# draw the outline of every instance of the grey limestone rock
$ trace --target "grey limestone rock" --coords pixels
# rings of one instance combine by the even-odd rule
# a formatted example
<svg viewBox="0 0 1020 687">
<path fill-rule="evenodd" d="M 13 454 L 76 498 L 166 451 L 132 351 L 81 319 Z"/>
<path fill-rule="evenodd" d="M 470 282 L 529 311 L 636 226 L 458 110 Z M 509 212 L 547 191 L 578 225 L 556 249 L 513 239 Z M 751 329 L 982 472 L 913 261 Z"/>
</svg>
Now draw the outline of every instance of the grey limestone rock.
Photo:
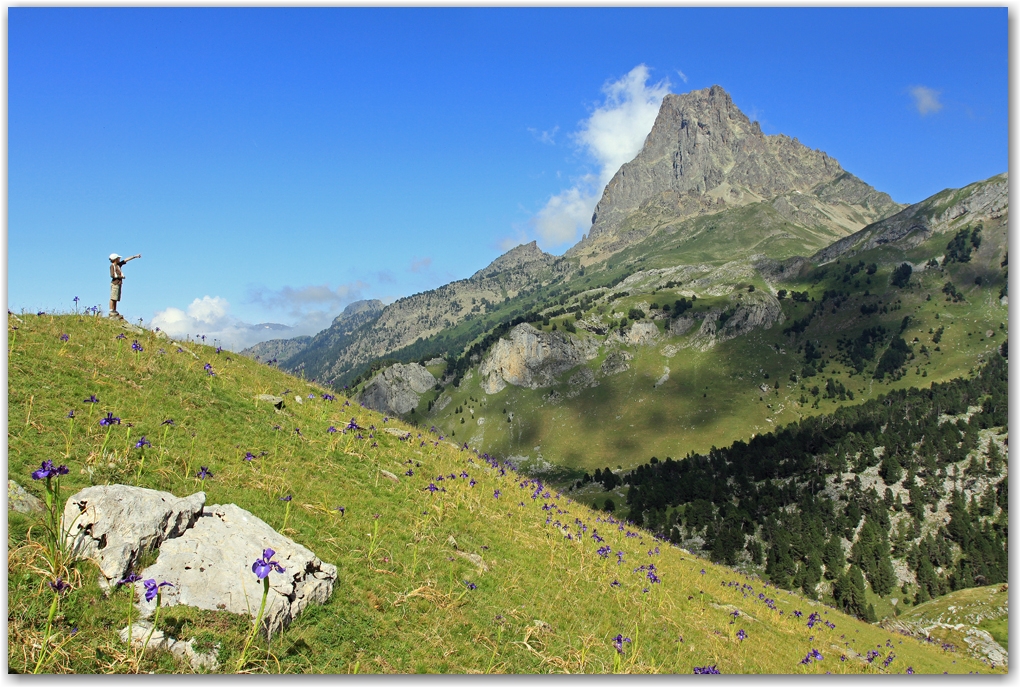
<svg viewBox="0 0 1020 687">
<path fill-rule="evenodd" d="M 285 573 L 269 572 L 270 589 L 263 620 L 263 630 L 272 633 L 282 629 L 310 603 L 324 603 L 331 594 L 337 575 L 336 566 L 321 561 L 310 550 L 277 532 L 259 518 L 233 504 L 209 506 L 195 524 L 181 536 L 163 542 L 157 562 L 140 573 L 143 578 L 170 582 L 173 586 L 162 589 L 163 605 L 186 605 L 209 610 L 223 610 L 256 618 L 264 587 L 252 571 L 252 563 L 262 557 L 264 549 L 270 548 L 277 552 L 273 558 L 285 569 Z M 143 611 L 151 612 L 156 603 L 140 601 Z"/>
<path fill-rule="evenodd" d="M 600 373 L 604 376 L 608 376 L 624 372 L 630 368 L 629 361 L 633 359 L 633 355 L 627 351 L 617 350 L 611 352 L 607 355 L 600 368 Z"/>
<path fill-rule="evenodd" d="M 598 344 L 590 339 L 570 336 L 560 332 L 546 332 L 537 330 L 526 322 L 513 328 L 506 339 L 500 339 L 485 356 L 479 368 L 483 390 L 488 394 L 499 393 L 507 384 L 534 389 L 554 385 L 559 375 L 585 361 L 594 358 L 598 351 Z"/>
<path fill-rule="evenodd" d="M 181 535 L 193 524 L 202 512 L 206 495 L 202 492 L 179 498 L 170 493 L 124 485 L 109 485 L 88 487 L 71 496 L 66 503 L 62 514 L 68 548 L 77 555 L 96 560 L 105 579 L 100 580 L 101 584 L 108 584 L 123 578 L 144 552 L 157 549 L 168 540 Z"/>
<path fill-rule="evenodd" d="M 36 512 L 41 512 L 45 510 L 45 505 L 43 501 L 31 494 L 15 481 L 8 479 L 8 509 L 25 514 Z"/>
<path fill-rule="evenodd" d="M 380 412 L 402 415 L 409 412 L 418 405 L 421 395 L 436 386 L 437 380 L 427 369 L 418 363 L 402 364 L 398 363 L 382 370 L 368 383 L 359 396 L 359 400 L 367 407 Z"/>
</svg>

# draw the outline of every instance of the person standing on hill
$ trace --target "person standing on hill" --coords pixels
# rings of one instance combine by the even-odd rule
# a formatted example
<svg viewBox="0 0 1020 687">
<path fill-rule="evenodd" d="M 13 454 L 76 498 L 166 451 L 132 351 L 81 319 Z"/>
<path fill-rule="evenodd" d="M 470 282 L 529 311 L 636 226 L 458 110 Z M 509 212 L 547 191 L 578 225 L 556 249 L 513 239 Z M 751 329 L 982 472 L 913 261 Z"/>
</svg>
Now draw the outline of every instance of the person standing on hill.
<svg viewBox="0 0 1020 687">
<path fill-rule="evenodd" d="M 121 267 L 131 260 L 143 257 L 139 254 L 125 259 L 114 252 L 109 256 L 110 264 L 111 288 L 109 317 L 123 319 L 122 315 L 117 311 L 117 304 L 121 299 L 123 278 L 125 278 Z"/>
</svg>

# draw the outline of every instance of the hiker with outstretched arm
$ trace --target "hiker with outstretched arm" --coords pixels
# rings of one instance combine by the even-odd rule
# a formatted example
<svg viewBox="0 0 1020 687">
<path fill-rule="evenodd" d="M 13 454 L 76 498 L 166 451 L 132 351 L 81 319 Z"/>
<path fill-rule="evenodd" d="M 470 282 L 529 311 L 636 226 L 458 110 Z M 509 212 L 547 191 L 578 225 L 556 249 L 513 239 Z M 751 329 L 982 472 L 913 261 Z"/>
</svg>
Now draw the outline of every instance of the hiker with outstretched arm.
<svg viewBox="0 0 1020 687">
<path fill-rule="evenodd" d="M 119 254 L 114 253 L 109 256 L 110 263 L 111 288 L 109 317 L 124 319 L 117 310 L 117 302 L 121 300 L 122 286 L 123 279 L 125 278 L 121 268 L 128 262 L 134 259 L 143 257 L 139 254 L 126 258 L 122 258 Z"/>
</svg>

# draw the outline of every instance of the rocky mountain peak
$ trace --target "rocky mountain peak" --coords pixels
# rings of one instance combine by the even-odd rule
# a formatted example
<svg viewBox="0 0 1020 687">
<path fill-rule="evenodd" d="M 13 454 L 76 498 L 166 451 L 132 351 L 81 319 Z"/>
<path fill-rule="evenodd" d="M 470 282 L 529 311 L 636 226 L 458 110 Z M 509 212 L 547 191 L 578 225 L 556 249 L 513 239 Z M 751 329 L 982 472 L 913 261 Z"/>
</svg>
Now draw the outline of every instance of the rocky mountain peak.
<svg viewBox="0 0 1020 687">
<path fill-rule="evenodd" d="M 717 212 L 725 208 L 774 199 L 785 194 L 806 193 L 845 174 L 837 161 L 821 151 L 811 149 L 785 135 L 767 135 L 738 108 L 723 87 L 713 87 L 681 94 L 669 94 L 663 100 L 654 124 L 635 160 L 623 165 L 606 187 L 593 215 L 591 230 L 584 240 L 569 251 L 568 255 L 584 254 L 619 241 L 622 235 L 635 228 L 654 227 L 690 217 Z M 896 207 L 886 196 L 887 204 Z"/>
<path fill-rule="evenodd" d="M 333 320 L 332 324 L 337 325 L 342 323 L 364 313 L 374 313 L 381 312 L 384 307 L 383 301 L 376 299 L 370 300 L 361 300 L 353 302 L 346 306 L 342 313 Z"/>
<path fill-rule="evenodd" d="M 537 240 L 516 246 L 496 259 L 486 267 L 474 274 L 471 278 L 475 279 L 485 277 L 497 273 L 517 269 L 533 263 L 539 263 L 543 266 L 550 264 L 557 259 L 553 256 L 543 252 L 537 245 Z"/>
</svg>

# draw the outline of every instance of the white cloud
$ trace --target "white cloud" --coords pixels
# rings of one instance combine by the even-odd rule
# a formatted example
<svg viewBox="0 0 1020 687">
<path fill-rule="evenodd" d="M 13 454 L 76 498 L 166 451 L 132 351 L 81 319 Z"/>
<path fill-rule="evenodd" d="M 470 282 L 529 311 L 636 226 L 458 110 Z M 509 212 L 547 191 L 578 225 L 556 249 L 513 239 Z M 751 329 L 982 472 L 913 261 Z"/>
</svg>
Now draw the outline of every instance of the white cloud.
<svg viewBox="0 0 1020 687">
<path fill-rule="evenodd" d="M 359 280 L 348 284 L 342 284 L 334 289 L 325 284 L 300 287 L 285 286 L 275 291 L 262 287 L 249 289 L 246 301 L 272 309 L 289 309 L 292 314 L 300 314 L 306 306 L 323 305 L 329 308 L 337 308 L 359 298 L 362 290 L 366 289 L 369 285 Z"/>
<path fill-rule="evenodd" d="M 939 99 L 941 92 L 921 85 L 910 88 L 910 93 L 914 99 L 917 110 L 923 117 L 928 114 L 938 112 L 943 106 Z"/>
<path fill-rule="evenodd" d="M 590 228 L 591 217 L 604 187 L 623 164 L 632 160 L 642 148 L 644 141 L 653 125 L 663 98 L 669 91 L 670 85 L 668 79 L 649 85 L 649 68 L 641 63 L 619 80 L 607 82 L 602 89 L 605 99 L 580 126 L 573 138 L 584 154 L 597 164 L 598 173 L 590 173 L 576 179 L 572 187 L 552 196 L 532 220 L 536 233 L 547 246 L 561 245 L 576 240 L 579 234 Z"/>
<path fill-rule="evenodd" d="M 362 290 L 368 288 L 368 284 L 358 281 L 334 288 L 324 285 L 297 287 L 285 286 L 277 290 L 262 288 L 249 289 L 245 302 L 259 306 L 266 311 L 279 311 L 288 324 L 279 324 L 278 316 L 267 312 L 265 321 L 254 325 L 231 315 L 229 302 L 221 297 L 207 295 L 196 299 L 185 309 L 169 307 L 156 313 L 150 323 L 153 328 L 158 327 L 174 339 L 198 338 L 204 335 L 206 344 L 215 342 L 229 350 L 240 350 L 265 340 L 315 334 L 328 327 L 344 306 L 360 298 Z"/>
<path fill-rule="evenodd" d="M 555 145 L 555 134 L 559 131 L 559 127 L 557 124 L 551 131 L 538 131 L 537 129 L 529 127 L 528 130 L 539 142 L 550 145 Z"/>
<path fill-rule="evenodd" d="M 676 69 L 677 73 L 680 78 L 684 83 L 688 83 L 688 78 L 686 74 L 680 70 Z"/>
<path fill-rule="evenodd" d="M 409 270 L 414 273 L 419 273 L 427 271 L 431 267 L 432 261 L 432 257 L 426 257 L 422 258 L 413 258 Z"/>
</svg>

